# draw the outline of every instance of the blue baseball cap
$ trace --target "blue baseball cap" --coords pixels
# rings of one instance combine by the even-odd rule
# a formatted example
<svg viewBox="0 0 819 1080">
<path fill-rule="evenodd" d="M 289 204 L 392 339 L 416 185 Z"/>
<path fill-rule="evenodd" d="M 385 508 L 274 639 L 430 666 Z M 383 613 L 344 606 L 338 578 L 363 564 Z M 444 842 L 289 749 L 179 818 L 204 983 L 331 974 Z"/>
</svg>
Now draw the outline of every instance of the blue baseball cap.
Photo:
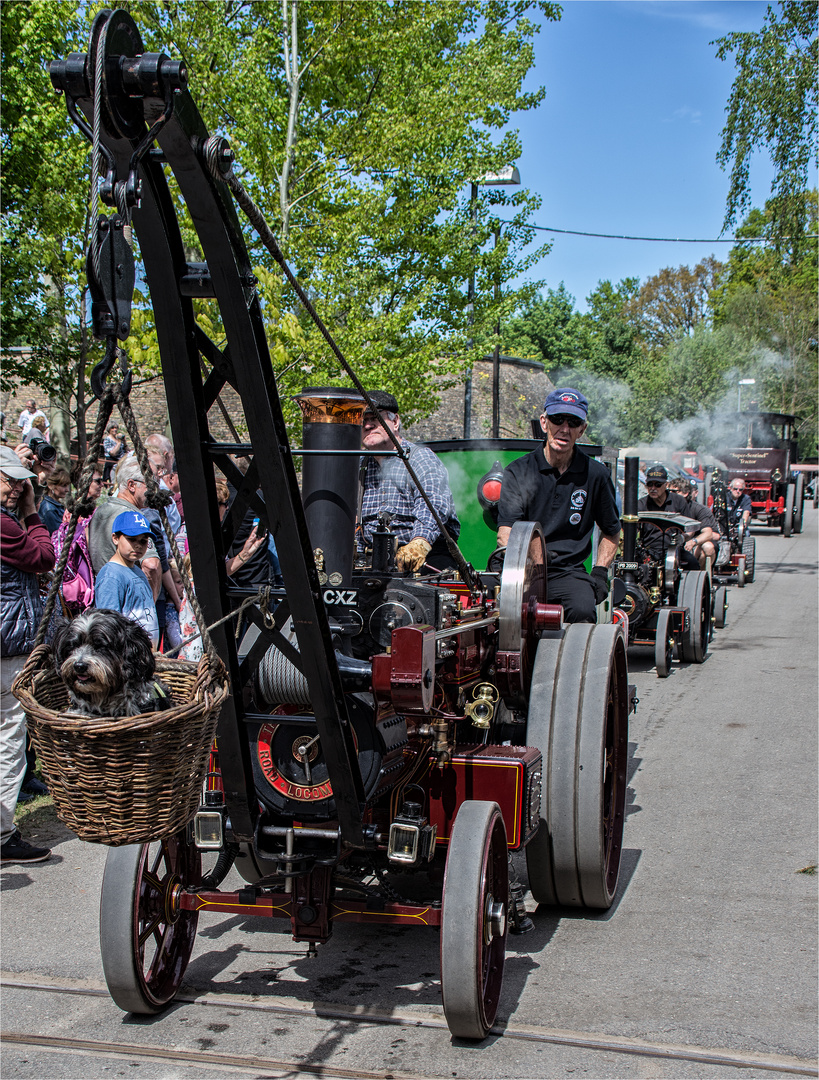
<svg viewBox="0 0 819 1080">
<path fill-rule="evenodd" d="M 579 392 L 571 388 L 555 389 L 546 399 L 543 410 L 547 416 L 565 414 L 577 416 L 585 422 L 588 414 L 588 400 Z"/>
<path fill-rule="evenodd" d="M 137 511 L 127 511 L 119 514 L 114 520 L 112 526 L 112 534 L 117 533 L 132 537 L 151 533 L 151 527 L 147 520 L 142 514 Z"/>
</svg>

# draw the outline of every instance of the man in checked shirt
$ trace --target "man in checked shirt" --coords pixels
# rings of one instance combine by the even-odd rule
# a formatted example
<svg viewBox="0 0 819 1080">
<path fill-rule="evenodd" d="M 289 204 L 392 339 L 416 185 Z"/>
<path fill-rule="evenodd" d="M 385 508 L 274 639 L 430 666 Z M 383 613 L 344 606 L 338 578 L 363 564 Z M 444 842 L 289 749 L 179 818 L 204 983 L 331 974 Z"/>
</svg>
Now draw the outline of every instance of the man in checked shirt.
<svg viewBox="0 0 819 1080">
<path fill-rule="evenodd" d="M 372 546 L 372 529 L 378 524 L 379 514 L 385 511 L 392 516 L 390 527 L 396 536 L 396 562 L 399 570 L 404 572 L 433 571 L 453 568 L 455 564 L 433 515 L 412 480 L 403 462 L 396 456 L 379 456 L 378 451 L 394 451 L 394 446 L 373 412 L 368 409 L 363 418 L 363 448 L 377 453 L 367 457 L 364 469 L 361 525 L 358 540 L 360 550 Z M 426 447 L 412 443 L 402 436 L 398 403 L 393 395 L 383 391 L 370 391 L 369 395 L 387 425 L 399 440 L 422 486 L 453 539 L 457 539 L 460 529 L 446 470 L 436 455 Z"/>
</svg>

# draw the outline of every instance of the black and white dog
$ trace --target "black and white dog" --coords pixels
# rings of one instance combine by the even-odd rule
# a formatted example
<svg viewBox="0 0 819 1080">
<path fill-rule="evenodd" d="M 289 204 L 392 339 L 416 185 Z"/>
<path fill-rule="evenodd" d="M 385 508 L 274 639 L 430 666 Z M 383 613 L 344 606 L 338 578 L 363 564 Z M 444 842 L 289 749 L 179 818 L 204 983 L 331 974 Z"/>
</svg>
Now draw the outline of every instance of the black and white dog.
<svg viewBox="0 0 819 1080">
<path fill-rule="evenodd" d="M 67 714 L 91 717 L 122 717 L 171 708 L 170 691 L 155 676 L 155 659 L 149 636 L 141 626 L 117 612 L 109 609 L 92 609 L 58 628 L 52 647 L 55 668 L 68 690 L 71 704 Z"/>
</svg>

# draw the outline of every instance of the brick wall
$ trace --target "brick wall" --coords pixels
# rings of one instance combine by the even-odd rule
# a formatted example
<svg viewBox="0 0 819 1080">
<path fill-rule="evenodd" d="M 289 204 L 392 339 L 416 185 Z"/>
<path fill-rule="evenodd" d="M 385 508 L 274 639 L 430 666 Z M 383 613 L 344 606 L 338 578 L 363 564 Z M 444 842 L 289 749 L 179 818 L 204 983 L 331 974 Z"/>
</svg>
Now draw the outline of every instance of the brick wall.
<svg viewBox="0 0 819 1080">
<path fill-rule="evenodd" d="M 505 364 L 501 366 L 500 403 L 500 436 L 531 438 L 530 418 L 539 414 L 546 396 L 553 387 L 545 373 Z M 407 437 L 420 440 L 430 440 L 460 438 L 463 434 L 464 383 L 442 392 L 439 408 L 429 417 L 406 428 Z M 155 432 L 164 432 L 167 424 L 167 406 L 161 377 L 133 385 L 131 400 L 142 437 Z M 488 438 L 492 416 L 491 390 L 492 370 L 491 361 L 476 364 L 473 374 L 472 438 Z M 0 406 L 4 412 L 8 444 L 14 446 L 18 417 L 27 399 L 34 398 L 50 419 L 54 411 L 46 396 L 36 386 L 22 385 L 0 395 Z M 241 431 L 243 411 L 238 397 L 232 389 L 224 388 L 222 398 L 231 418 Z M 217 439 L 233 440 L 229 430 L 216 404 L 210 412 L 211 431 Z M 93 403 L 86 416 L 89 439 L 93 433 L 97 409 Z M 72 438 L 77 434 L 72 422 Z M 114 419 L 121 419 L 115 408 Z"/>
</svg>

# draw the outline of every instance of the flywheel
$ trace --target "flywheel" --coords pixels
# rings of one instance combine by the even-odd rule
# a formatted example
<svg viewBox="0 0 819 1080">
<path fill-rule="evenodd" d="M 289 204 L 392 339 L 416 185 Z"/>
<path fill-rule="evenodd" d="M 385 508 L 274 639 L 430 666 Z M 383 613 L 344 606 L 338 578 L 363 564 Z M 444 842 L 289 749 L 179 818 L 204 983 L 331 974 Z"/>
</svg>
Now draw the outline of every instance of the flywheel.
<svg viewBox="0 0 819 1080">
<path fill-rule="evenodd" d="M 500 580 L 498 649 L 497 654 L 497 686 L 507 706 L 525 708 L 528 702 L 531 678 L 539 636 L 536 629 L 536 606 L 547 601 L 546 549 L 542 529 L 539 522 L 521 522 L 512 525 Z"/>
</svg>

